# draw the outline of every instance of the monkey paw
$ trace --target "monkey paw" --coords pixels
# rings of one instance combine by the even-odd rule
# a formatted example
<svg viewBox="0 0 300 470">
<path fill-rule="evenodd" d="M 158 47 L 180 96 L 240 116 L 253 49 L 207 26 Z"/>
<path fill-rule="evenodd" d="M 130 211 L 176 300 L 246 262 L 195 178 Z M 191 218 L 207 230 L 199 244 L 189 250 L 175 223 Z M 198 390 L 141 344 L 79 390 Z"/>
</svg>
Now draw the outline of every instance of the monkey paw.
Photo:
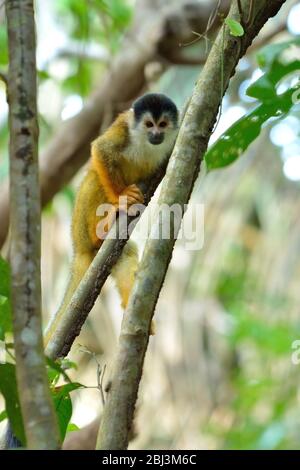
<svg viewBox="0 0 300 470">
<path fill-rule="evenodd" d="M 127 210 L 131 205 L 136 204 L 142 204 L 144 201 L 144 197 L 142 193 L 138 187 L 134 184 L 132 184 L 124 189 L 120 194 L 119 199 L 119 209 L 127 211 Z"/>
</svg>

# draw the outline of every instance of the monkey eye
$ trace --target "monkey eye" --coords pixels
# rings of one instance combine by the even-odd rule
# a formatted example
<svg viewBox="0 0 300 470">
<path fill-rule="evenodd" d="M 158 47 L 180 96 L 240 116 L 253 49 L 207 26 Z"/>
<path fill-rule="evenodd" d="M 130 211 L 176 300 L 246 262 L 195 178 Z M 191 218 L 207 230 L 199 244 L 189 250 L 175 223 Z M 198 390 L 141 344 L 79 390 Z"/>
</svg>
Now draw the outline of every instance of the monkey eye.
<svg viewBox="0 0 300 470">
<path fill-rule="evenodd" d="M 149 128 L 153 127 L 153 123 L 150 121 L 146 121 L 145 124 L 147 128 Z"/>
<path fill-rule="evenodd" d="M 166 121 L 162 121 L 161 123 L 160 121 L 159 127 L 164 128 L 167 126 L 167 122 Z"/>
</svg>

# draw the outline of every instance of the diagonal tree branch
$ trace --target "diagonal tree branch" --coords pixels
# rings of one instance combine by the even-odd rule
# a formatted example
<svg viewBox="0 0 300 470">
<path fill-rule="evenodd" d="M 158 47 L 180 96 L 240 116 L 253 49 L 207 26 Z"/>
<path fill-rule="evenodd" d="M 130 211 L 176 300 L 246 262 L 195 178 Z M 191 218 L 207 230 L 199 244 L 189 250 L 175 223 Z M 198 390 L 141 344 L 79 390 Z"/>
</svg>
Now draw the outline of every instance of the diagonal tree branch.
<svg viewBox="0 0 300 470">
<path fill-rule="evenodd" d="M 125 216 L 119 218 L 117 222 L 117 236 L 113 239 L 107 238 L 103 243 L 96 256 L 80 283 L 69 304 L 64 313 L 63 317 L 59 323 L 53 318 L 48 327 L 45 336 L 45 352 L 47 356 L 53 359 L 67 355 L 76 337 L 79 333 L 100 292 L 103 285 L 110 273 L 113 266 L 119 258 L 128 239 L 128 225 L 136 222 L 138 218 Z M 165 168 L 161 168 L 151 180 L 139 186 L 144 193 L 145 199 L 144 205 L 147 205 L 161 180 L 165 172 Z M 110 234 L 114 229 L 113 226 Z"/>
<path fill-rule="evenodd" d="M 222 27 L 210 53 L 201 75 L 196 85 L 181 127 L 175 147 L 168 166 L 158 205 L 164 204 L 170 207 L 174 204 L 179 204 L 183 211 L 185 205 L 188 201 L 218 113 L 221 97 L 228 85 L 230 78 L 234 73 L 237 63 L 267 20 L 278 12 L 285 0 L 261 0 L 253 5 L 251 0 L 234 0 L 228 16 L 239 21 L 239 6 L 246 15 L 252 7 L 254 8 L 252 21 L 241 40 L 230 35 L 227 27 Z M 144 359 L 149 339 L 150 326 L 156 304 L 171 257 L 176 237 L 176 233 L 168 239 L 148 238 L 135 284 L 123 321 L 118 350 L 114 365 L 112 380 L 101 420 L 97 444 L 97 449 L 108 450 L 127 449 Z M 163 223 L 158 216 L 150 233 L 159 234 Z M 174 220 L 171 219 L 171 234 L 174 233 Z"/>
<path fill-rule="evenodd" d="M 10 259 L 12 283 L 13 328 L 15 347 L 17 381 L 28 449 L 55 449 L 59 447 L 59 433 L 49 388 L 44 355 L 41 322 L 40 246 L 40 193 L 38 177 L 38 128 L 36 102 L 35 32 L 33 0 L 6 0 L 6 6 L 9 52 L 8 92 L 9 104 L 10 152 L 10 182 L 11 254 Z"/>
</svg>

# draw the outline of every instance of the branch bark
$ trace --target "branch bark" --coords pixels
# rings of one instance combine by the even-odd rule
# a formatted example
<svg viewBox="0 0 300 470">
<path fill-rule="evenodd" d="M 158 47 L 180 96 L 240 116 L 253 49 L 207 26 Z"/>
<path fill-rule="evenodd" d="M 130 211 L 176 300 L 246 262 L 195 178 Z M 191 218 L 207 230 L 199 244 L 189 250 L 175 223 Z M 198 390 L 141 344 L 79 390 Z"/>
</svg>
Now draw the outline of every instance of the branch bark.
<svg viewBox="0 0 300 470">
<path fill-rule="evenodd" d="M 79 114 L 61 125 L 59 130 L 43 153 L 40 160 L 40 175 L 42 198 L 42 204 L 46 205 L 59 190 L 72 178 L 89 157 L 90 151 L 90 143 L 98 134 L 100 129 L 105 121 L 109 125 L 116 115 L 123 110 L 146 88 L 145 66 L 150 62 L 160 60 L 172 62 L 173 51 L 179 51 L 179 44 L 187 42 L 195 37 L 191 31 L 204 32 L 213 6 L 210 0 L 204 3 L 196 1 L 180 0 L 176 2 L 164 0 L 151 1 L 141 0 L 137 2 L 135 18 L 132 27 L 126 36 L 120 49 L 120 53 L 114 60 L 98 88 L 92 94 Z M 5 183 L 1 189 L 0 213 L 1 217 L 0 232 L 0 248 L 3 244 L 8 232 L 8 206 L 9 196 L 7 187 Z M 222 12 L 227 10 L 231 0 L 222 0 Z"/>
<path fill-rule="evenodd" d="M 38 177 L 38 128 L 36 102 L 35 26 L 34 19 L 33 0 L 6 0 L 6 9 L 8 32 L 9 58 L 8 87 L 10 142 L 10 177 L 11 263 L 13 320 L 16 362 L 17 381 L 28 449 L 55 449 L 59 447 L 59 439 L 58 428 L 48 384 L 43 347 L 41 320 L 40 250 L 40 193 Z"/>
<path fill-rule="evenodd" d="M 127 448 L 144 360 L 149 338 L 149 331 L 156 304 L 171 257 L 176 237 L 174 230 L 174 220 L 171 219 L 171 238 L 165 239 L 148 238 L 132 294 L 123 320 L 117 355 L 115 360 L 111 384 L 101 420 L 96 448 L 104 450 L 114 450 Z M 210 53 L 201 75 L 196 85 L 181 127 L 175 147 L 168 166 L 159 201 L 157 206 L 178 204 L 184 213 L 184 206 L 188 201 L 217 116 L 222 96 L 235 70 L 237 63 L 267 20 L 278 12 L 285 0 L 261 0 L 255 4 L 252 23 L 248 27 L 244 36 L 240 39 L 231 36 L 227 27 L 221 29 Z M 252 4 L 251 0 L 234 0 L 228 16 L 239 21 L 239 2 L 244 13 L 248 13 Z M 150 233 L 159 234 L 163 223 L 158 216 Z"/>
</svg>

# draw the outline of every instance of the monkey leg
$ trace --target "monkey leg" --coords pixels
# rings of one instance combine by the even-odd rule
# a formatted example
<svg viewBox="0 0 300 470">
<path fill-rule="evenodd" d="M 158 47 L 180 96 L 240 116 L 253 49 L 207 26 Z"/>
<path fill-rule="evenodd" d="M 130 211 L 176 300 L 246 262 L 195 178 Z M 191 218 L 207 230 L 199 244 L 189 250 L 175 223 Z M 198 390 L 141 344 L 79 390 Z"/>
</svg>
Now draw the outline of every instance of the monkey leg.
<svg viewBox="0 0 300 470">
<path fill-rule="evenodd" d="M 121 299 L 121 305 L 124 310 L 127 306 L 129 296 L 133 286 L 138 265 L 138 252 L 135 243 L 129 241 L 125 246 L 123 250 L 122 254 L 120 258 L 112 270 L 112 276 L 114 277 Z"/>
<path fill-rule="evenodd" d="M 116 283 L 121 299 L 121 305 L 123 309 L 126 309 L 131 292 L 133 287 L 138 266 L 138 252 L 137 247 L 135 243 L 130 240 L 125 246 L 122 253 L 121 257 L 113 268 L 111 273 Z M 152 321 L 151 325 L 150 334 L 154 334 L 155 332 L 154 322 Z"/>
<path fill-rule="evenodd" d="M 71 267 L 71 274 L 64 297 L 60 307 L 54 316 L 50 321 L 47 327 L 45 334 L 44 343 L 46 347 L 61 319 L 64 314 L 64 312 L 81 280 L 92 261 L 94 257 L 94 252 L 85 252 L 83 253 L 75 253 Z"/>
</svg>

